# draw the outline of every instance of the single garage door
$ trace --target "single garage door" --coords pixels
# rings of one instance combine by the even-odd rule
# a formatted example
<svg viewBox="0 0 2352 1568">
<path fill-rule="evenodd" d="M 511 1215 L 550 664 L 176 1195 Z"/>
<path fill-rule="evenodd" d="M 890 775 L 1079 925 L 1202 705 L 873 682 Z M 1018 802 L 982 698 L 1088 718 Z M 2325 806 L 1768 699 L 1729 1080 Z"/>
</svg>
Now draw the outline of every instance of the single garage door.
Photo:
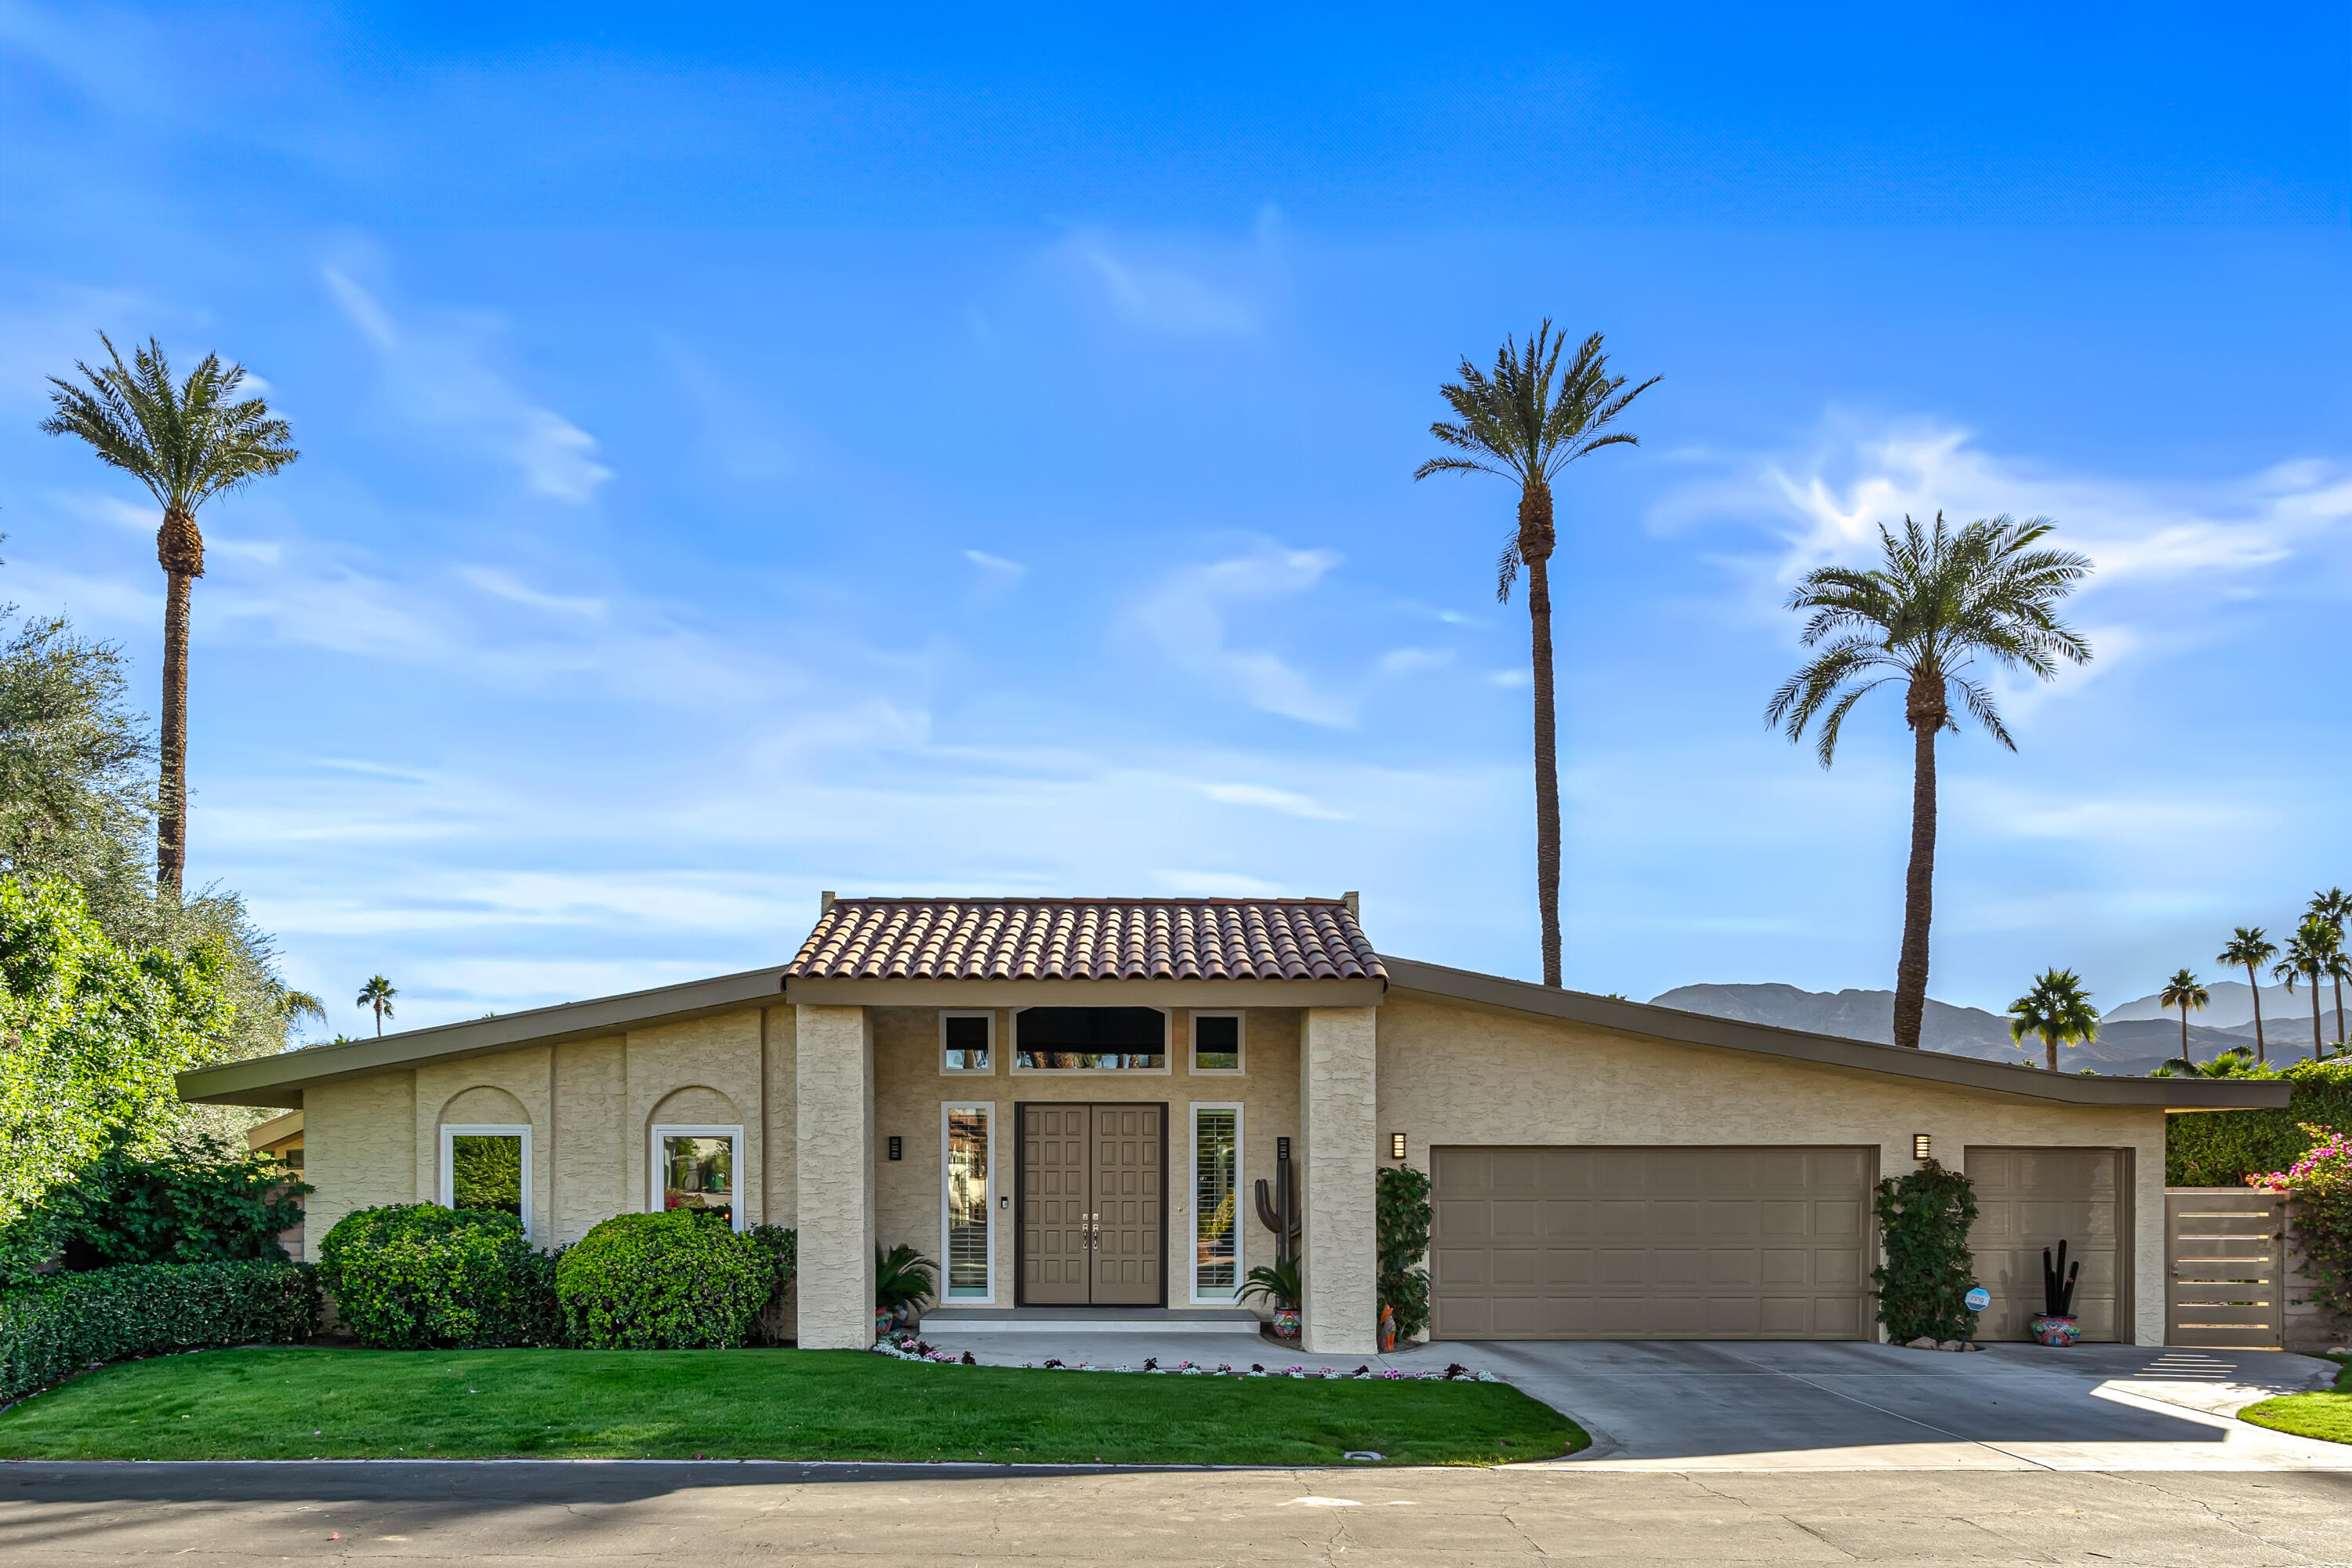
<svg viewBox="0 0 2352 1568">
<path fill-rule="evenodd" d="M 1442 1147 L 1433 1150 L 1432 1333 L 1442 1339 L 1859 1339 L 1874 1331 L 1867 1308 L 1870 1194 L 1877 1152 L 1870 1147 Z"/>
<path fill-rule="evenodd" d="M 1964 1158 L 1979 1209 L 1969 1237 L 1977 1279 L 1994 1298 L 1979 1321 L 1979 1338 L 1992 1342 L 2026 1341 L 2028 1319 L 2043 1310 L 2042 1250 L 2067 1242 L 2069 1260 L 2082 1263 L 2074 1306 L 2084 1340 L 2116 1341 L 2119 1325 L 2128 1321 L 2128 1208 L 2127 1151 L 2097 1148 L 1969 1146 Z"/>
</svg>

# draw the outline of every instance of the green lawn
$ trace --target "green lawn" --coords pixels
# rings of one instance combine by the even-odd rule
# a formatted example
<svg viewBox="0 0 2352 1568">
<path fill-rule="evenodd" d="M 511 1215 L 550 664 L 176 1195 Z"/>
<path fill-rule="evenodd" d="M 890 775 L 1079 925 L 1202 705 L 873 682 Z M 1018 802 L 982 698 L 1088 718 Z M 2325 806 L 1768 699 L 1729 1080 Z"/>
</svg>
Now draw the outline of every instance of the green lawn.
<svg viewBox="0 0 2352 1568">
<path fill-rule="evenodd" d="M 192 1458 L 588 1457 L 1326 1465 L 1341 1463 L 1344 1449 L 1376 1450 L 1396 1464 L 1482 1464 L 1560 1456 L 1590 1442 L 1570 1420 L 1510 1387 L 1492 1384 L 1181 1377 L 915 1364 L 854 1352 L 771 1350 L 688 1352 L 485 1351 L 408 1352 L 324 1348 L 253 1348 L 157 1358 L 97 1370 L 0 1414 L 0 1458 Z"/>
<path fill-rule="evenodd" d="M 2333 1392 L 2319 1392 L 2285 1395 L 2260 1402 L 2239 1412 L 2240 1418 L 2263 1426 L 2298 1436 L 2352 1444 L 2352 1358 L 2330 1357 L 2340 1363 Z"/>
</svg>

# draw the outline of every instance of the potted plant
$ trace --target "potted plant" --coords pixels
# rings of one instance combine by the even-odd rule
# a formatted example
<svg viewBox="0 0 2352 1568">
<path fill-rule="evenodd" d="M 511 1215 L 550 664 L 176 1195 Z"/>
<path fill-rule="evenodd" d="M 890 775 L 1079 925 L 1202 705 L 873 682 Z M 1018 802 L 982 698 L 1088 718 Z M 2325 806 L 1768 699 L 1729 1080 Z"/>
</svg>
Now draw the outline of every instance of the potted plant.
<svg viewBox="0 0 2352 1568">
<path fill-rule="evenodd" d="M 1295 1258 L 1280 1260 L 1270 1266 L 1261 1266 L 1250 1271 L 1241 1293 L 1241 1300 L 1264 1299 L 1273 1306 L 1273 1328 L 1278 1339 L 1297 1340 L 1301 1331 L 1300 1302 L 1302 1294 L 1298 1263 Z"/>
<path fill-rule="evenodd" d="M 935 1293 L 937 1265 L 911 1245 L 902 1243 L 886 1252 L 877 1246 L 876 1259 L 876 1331 L 879 1336 L 904 1321 Z"/>
<path fill-rule="evenodd" d="M 2043 1250 L 2044 1310 L 2030 1320 L 2029 1330 L 2036 1342 L 2046 1346 L 2063 1347 L 2074 1344 L 2079 1335 L 2079 1323 L 2072 1310 L 2081 1265 L 2078 1259 L 2069 1268 L 2066 1258 L 2067 1243 L 2062 1239 L 2058 1244 L 2054 1264 L 2049 1248 Z"/>
</svg>

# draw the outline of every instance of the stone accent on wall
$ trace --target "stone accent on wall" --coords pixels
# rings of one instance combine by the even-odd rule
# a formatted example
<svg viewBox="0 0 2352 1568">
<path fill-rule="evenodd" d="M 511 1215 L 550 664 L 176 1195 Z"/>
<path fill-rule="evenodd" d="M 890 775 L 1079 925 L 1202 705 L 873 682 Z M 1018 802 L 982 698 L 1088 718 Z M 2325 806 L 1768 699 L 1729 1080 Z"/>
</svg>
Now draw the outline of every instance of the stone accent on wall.
<svg viewBox="0 0 2352 1568">
<path fill-rule="evenodd" d="M 798 1331 L 801 1346 L 814 1349 L 866 1349 L 873 1342 L 876 1205 L 873 1135 L 874 1047 L 871 1025 L 864 1007 L 802 1005 L 796 1007 L 797 1197 L 799 1239 Z"/>
<path fill-rule="evenodd" d="M 1370 1007 L 1319 1007 L 1305 1010 L 1300 1049 L 1301 1074 L 1304 1350 L 1318 1353 L 1365 1353 L 1377 1350 L 1376 1143 L 1378 1131 L 1378 1010 Z"/>
</svg>

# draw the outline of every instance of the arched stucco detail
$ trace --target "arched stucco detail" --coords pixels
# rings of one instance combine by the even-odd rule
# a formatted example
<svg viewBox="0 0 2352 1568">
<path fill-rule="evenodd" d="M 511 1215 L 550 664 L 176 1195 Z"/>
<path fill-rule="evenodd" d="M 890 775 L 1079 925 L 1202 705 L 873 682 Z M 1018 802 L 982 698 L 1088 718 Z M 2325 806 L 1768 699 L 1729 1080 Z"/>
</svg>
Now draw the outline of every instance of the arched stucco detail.
<svg viewBox="0 0 2352 1568">
<path fill-rule="evenodd" d="M 656 1125 L 740 1125 L 746 1121 L 732 1100 L 720 1091 L 704 1085 L 692 1085 L 674 1089 L 658 1101 L 647 1121 L 647 1129 Z"/>
<path fill-rule="evenodd" d="M 438 1118 L 438 1125 L 530 1125 L 532 1119 L 519 1099 L 503 1089 L 479 1084 L 465 1089 L 451 1097 L 445 1104 Z"/>
</svg>

